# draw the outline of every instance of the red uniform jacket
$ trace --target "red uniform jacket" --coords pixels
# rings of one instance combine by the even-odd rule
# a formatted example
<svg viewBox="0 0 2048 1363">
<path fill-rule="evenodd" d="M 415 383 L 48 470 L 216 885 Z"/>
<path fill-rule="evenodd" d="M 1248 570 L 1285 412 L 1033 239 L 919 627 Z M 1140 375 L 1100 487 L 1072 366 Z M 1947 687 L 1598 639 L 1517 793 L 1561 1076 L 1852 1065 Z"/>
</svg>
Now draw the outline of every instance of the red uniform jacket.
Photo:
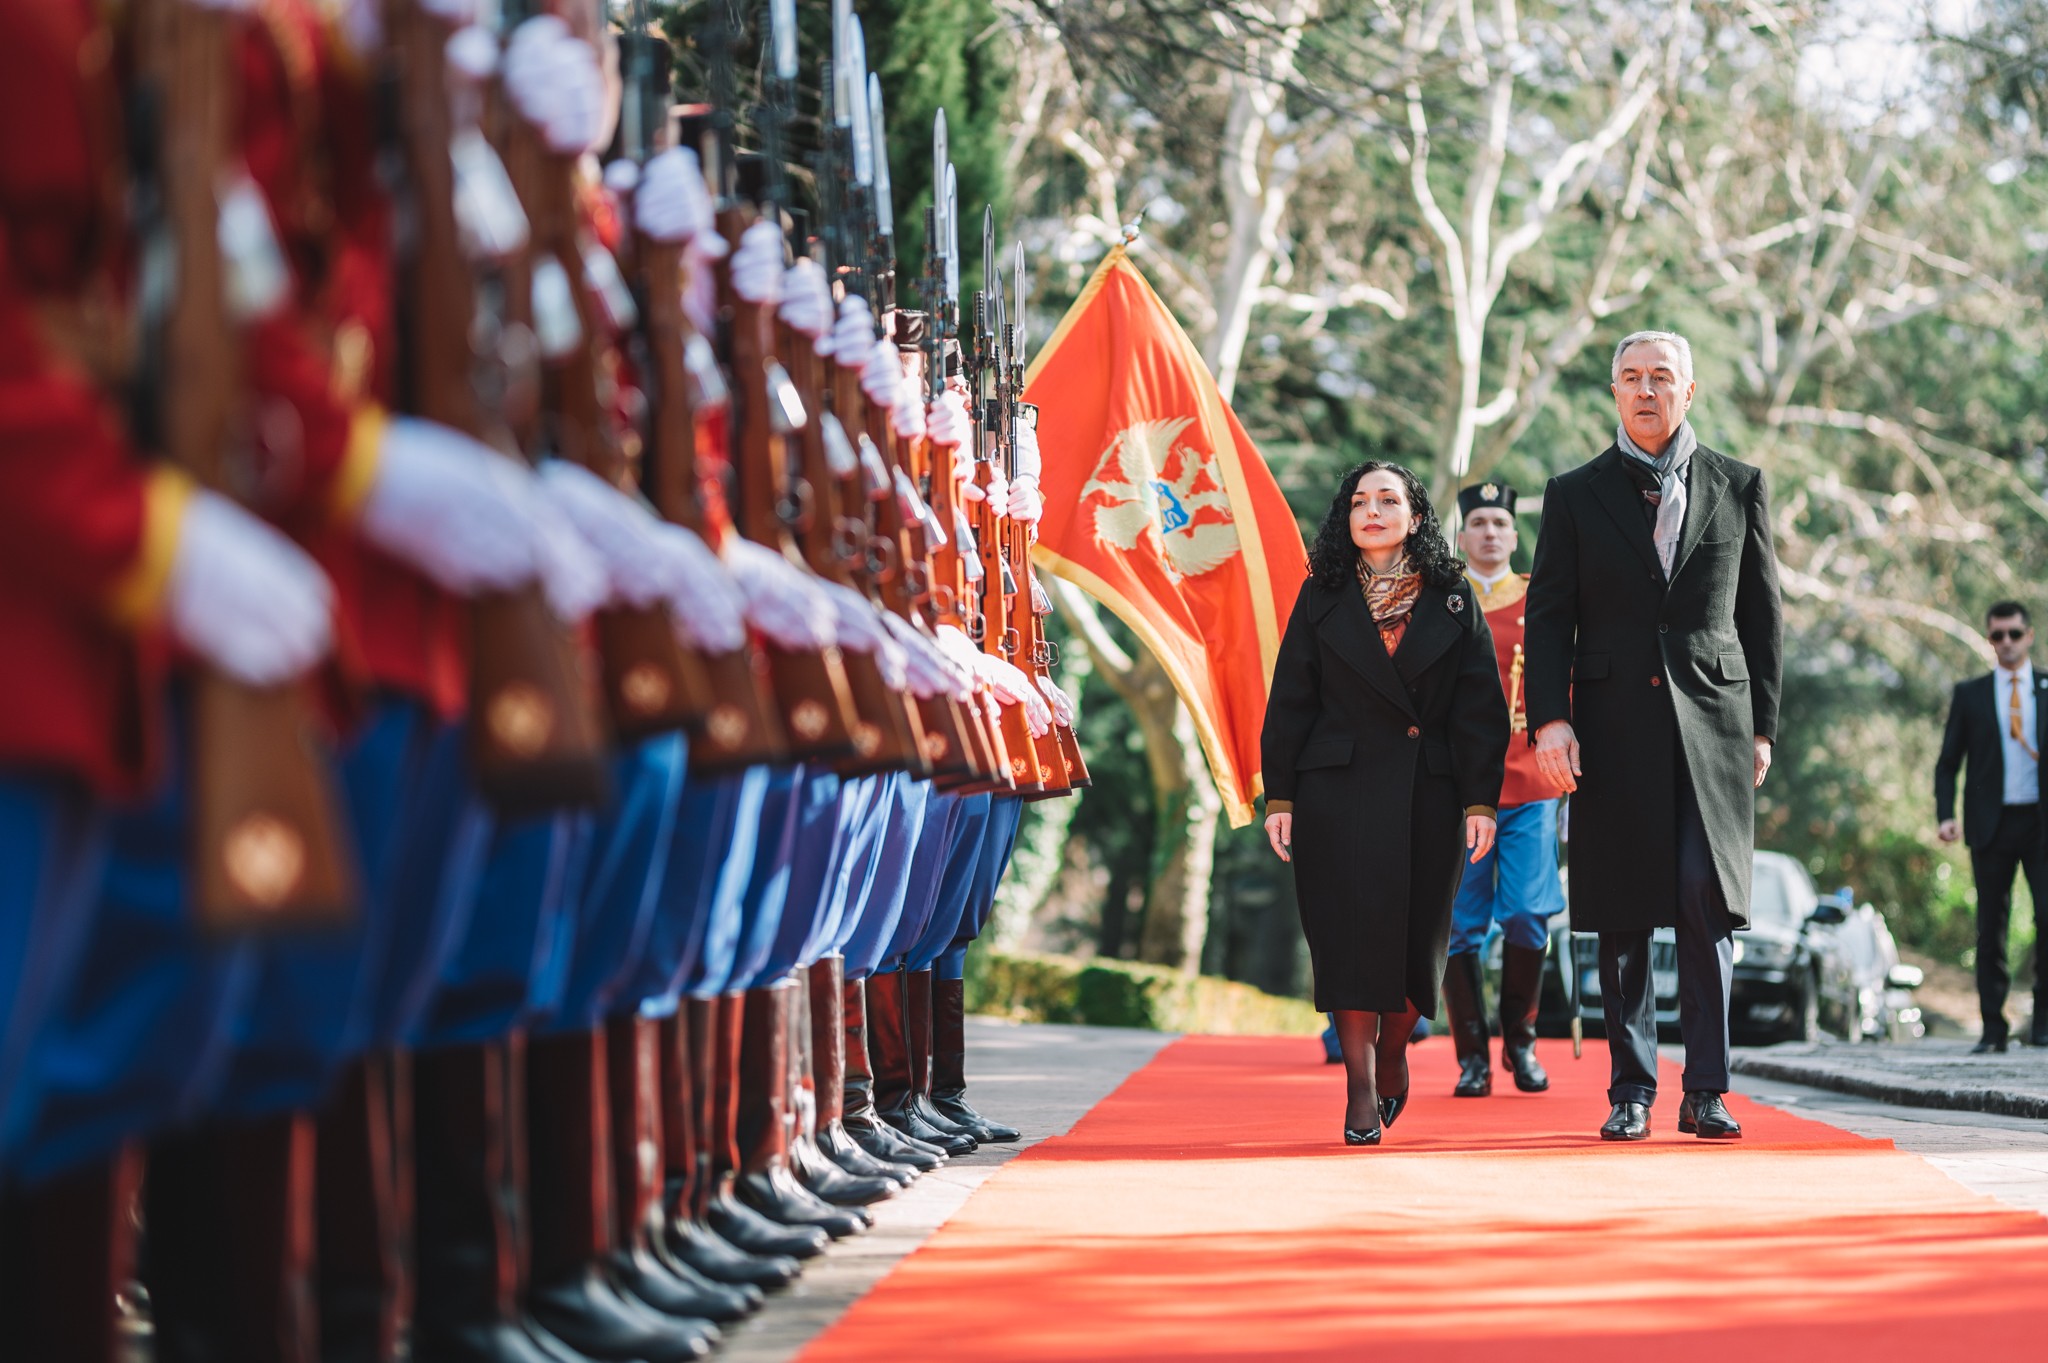
<svg viewBox="0 0 2048 1363">
<path fill-rule="evenodd" d="M 1468 576 L 1492 634 L 1503 689 L 1510 713 L 1510 742 L 1500 804 L 1502 809 L 1556 798 L 1563 793 L 1537 771 L 1534 748 L 1526 741 L 1527 718 L 1522 686 L 1524 625 L 1523 608 L 1529 577 L 1525 574 L 1511 574 L 1489 590 Z"/>
<path fill-rule="evenodd" d="M 360 540 L 346 522 L 372 481 L 395 351 L 391 205 L 376 179 L 376 119 L 370 77 L 308 0 L 277 0 L 245 20 L 237 51 L 240 145 L 248 167 L 271 207 L 293 278 L 292 301 L 251 333 L 250 382 L 258 393 L 289 408 L 294 419 L 260 428 L 284 433 L 258 450 L 265 509 L 306 543 L 335 582 L 338 602 L 338 657 L 356 682 L 422 700 L 447 717 L 461 710 L 465 681 L 458 606 L 426 579 Z"/>
<path fill-rule="evenodd" d="M 151 627 L 162 607 L 188 484 L 134 456 L 105 379 L 118 365 L 125 320 L 119 131 L 114 38 L 89 0 L 0 5 L 0 641 L 0 769 L 67 773 L 108 794 L 133 791 L 146 780 L 154 753 L 164 649 Z"/>
</svg>

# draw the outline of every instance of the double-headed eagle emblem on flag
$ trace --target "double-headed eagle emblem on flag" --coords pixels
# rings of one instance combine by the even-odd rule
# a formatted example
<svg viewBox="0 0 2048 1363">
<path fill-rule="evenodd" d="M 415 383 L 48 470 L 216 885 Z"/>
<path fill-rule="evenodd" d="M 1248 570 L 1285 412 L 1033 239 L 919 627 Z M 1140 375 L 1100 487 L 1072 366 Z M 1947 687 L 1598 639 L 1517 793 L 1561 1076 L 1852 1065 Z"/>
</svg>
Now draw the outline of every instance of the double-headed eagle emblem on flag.
<svg viewBox="0 0 2048 1363">
<path fill-rule="evenodd" d="M 1080 496 L 1084 505 L 1092 502 L 1096 542 L 1128 553 L 1137 550 L 1148 529 L 1160 558 L 1174 578 L 1185 579 L 1213 571 L 1239 552 L 1239 540 L 1226 493 L 1218 480 L 1214 454 L 1182 439 L 1195 424 L 1191 417 L 1140 421 L 1122 430 L 1102 456 Z"/>
</svg>

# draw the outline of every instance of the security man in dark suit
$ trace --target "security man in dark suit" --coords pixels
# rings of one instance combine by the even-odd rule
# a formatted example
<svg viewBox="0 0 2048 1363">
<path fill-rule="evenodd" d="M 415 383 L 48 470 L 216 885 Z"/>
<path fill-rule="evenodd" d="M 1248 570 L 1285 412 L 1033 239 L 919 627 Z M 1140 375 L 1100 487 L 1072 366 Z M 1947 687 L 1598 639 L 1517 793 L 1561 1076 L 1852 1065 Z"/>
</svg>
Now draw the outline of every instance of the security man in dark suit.
<svg viewBox="0 0 2048 1363">
<path fill-rule="evenodd" d="M 1600 934 L 1600 985 L 1612 1070 L 1606 1140 L 1643 1140 L 1658 1083 L 1651 930 L 1674 925 L 1686 1064 L 1678 1129 L 1708 1139 L 1741 1135 L 1726 1108 L 1733 929 L 1747 926 L 1754 830 L 1754 794 L 1768 768 L 1776 735 L 1782 659 L 1782 620 L 1765 480 L 1761 472 L 1700 445 L 1685 418 L 1696 389 L 1689 343 L 1671 332 L 1639 332 L 1620 341 L 1611 366 L 1620 424 L 1614 444 L 1593 461 L 1550 480 L 1526 604 L 1527 720 L 1543 773 L 1573 795 L 1570 895 L 1573 926 Z"/>
<path fill-rule="evenodd" d="M 2015 871 L 2023 867 L 2033 896 L 2036 930 L 2034 1014 L 2026 1042 L 2048 1047 L 2048 981 L 2043 980 L 2041 938 L 2048 925 L 2048 824 L 2041 819 L 2041 714 L 2048 706 L 2048 673 L 2030 665 L 2031 621 L 2027 609 L 2016 601 L 1994 603 L 1987 613 L 1987 635 L 1998 661 L 1994 671 L 1956 685 L 1936 769 L 1935 786 L 1940 840 L 1952 843 L 1961 837 L 1969 846 L 1977 895 L 1976 971 L 1983 1030 L 1973 1053 L 2005 1052 L 2009 1029 L 2003 1012 L 2010 985 L 2007 933 Z M 1955 818 L 1957 773 L 1967 758 L 1962 822 Z"/>
</svg>

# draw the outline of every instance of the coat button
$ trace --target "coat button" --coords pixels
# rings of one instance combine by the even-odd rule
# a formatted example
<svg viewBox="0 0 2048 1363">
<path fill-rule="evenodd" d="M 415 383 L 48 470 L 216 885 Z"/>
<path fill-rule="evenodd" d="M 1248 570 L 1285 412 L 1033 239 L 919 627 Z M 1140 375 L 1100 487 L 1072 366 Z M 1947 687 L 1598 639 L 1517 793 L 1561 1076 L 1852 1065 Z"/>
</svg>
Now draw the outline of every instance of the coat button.
<svg viewBox="0 0 2048 1363">
<path fill-rule="evenodd" d="M 1653 676 L 1650 680 L 1650 684 L 1653 686 L 1661 686 L 1661 677 L 1657 676 Z"/>
<path fill-rule="evenodd" d="M 1410 726 L 1407 731 L 1407 736 L 1411 739 L 1415 739 L 1420 737 L 1420 729 L 1416 726 Z"/>
<path fill-rule="evenodd" d="M 1668 623 L 1660 623 L 1658 629 L 1660 634 L 1668 633 L 1669 629 Z"/>
</svg>

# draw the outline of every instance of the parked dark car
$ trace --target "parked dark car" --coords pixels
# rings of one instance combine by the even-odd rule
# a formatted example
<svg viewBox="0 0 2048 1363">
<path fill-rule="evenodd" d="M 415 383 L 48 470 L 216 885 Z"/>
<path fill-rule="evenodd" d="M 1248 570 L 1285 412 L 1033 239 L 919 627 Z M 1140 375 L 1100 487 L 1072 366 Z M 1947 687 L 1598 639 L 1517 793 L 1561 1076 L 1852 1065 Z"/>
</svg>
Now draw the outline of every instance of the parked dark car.
<svg viewBox="0 0 2048 1363">
<path fill-rule="evenodd" d="M 1783 853 L 1757 852 L 1754 864 L 1750 929 L 1735 935 L 1730 1017 L 1732 1041 L 1752 1045 L 1819 1037 L 1824 1031 L 1848 1040 L 1915 1037 L 1925 1032 L 1910 993 L 1920 983 L 1918 970 L 1900 964 L 1889 930 L 1873 906 L 1857 906 L 1848 890 L 1821 900 L 1803 866 Z M 1552 949 L 1539 1009 L 1538 1032 L 1546 1036 L 1568 1036 L 1572 1011 L 1561 964 L 1569 960 L 1576 975 L 1578 1012 L 1586 1035 L 1603 1034 L 1596 935 L 1570 932 L 1567 912 L 1551 920 Z M 1676 1040 L 1678 1031 L 1675 937 L 1670 929 L 1658 929 L 1652 936 L 1652 965 L 1659 1036 Z"/>
</svg>

